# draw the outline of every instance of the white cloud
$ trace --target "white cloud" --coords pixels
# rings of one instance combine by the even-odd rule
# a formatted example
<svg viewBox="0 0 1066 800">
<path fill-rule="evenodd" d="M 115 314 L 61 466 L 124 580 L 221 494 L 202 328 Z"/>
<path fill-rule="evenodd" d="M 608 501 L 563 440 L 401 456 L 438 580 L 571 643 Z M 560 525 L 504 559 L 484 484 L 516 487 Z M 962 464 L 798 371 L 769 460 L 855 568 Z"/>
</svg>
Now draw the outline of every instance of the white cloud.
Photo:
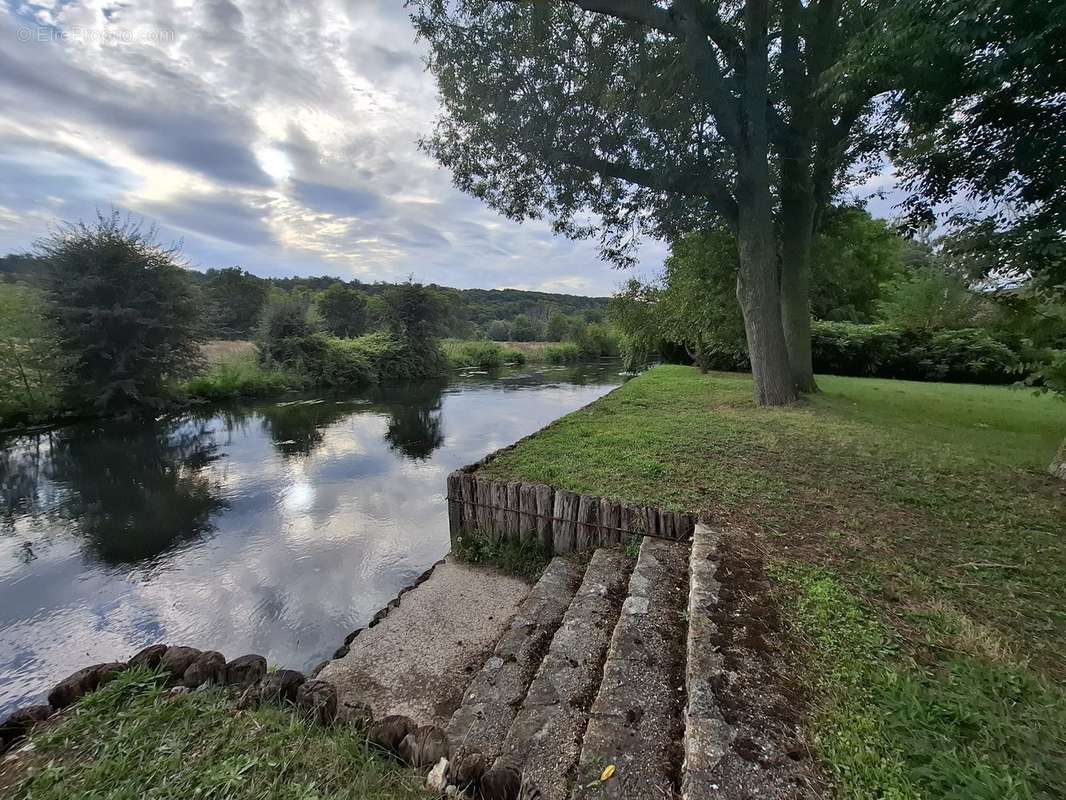
<svg viewBox="0 0 1066 800">
<path fill-rule="evenodd" d="M 452 187 L 449 174 L 418 149 L 417 139 L 428 132 L 438 108 L 435 87 L 423 68 L 423 53 L 400 0 L 334 0 L 254 2 L 155 0 L 126 5 L 103 0 L 62 3 L 41 0 L 11 4 L 0 15 L 0 98 L 7 116 L 1 127 L 0 247 L 25 250 L 55 216 L 84 218 L 115 205 L 157 221 L 164 238 L 182 238 L 190 261 L 202 267 L 239 263 L 259 274 L 332 273 L 369 280 L 407 277 L 454 286 L 512 286 L 595 294 L 610 293 L 622 276 L 599 260 L 594 243 L 557 239 L 544 222 L 511 223 Z M 657 267 L 665 250 L 653 242 L 644 249 L 646 267 Z"/>
</svg>

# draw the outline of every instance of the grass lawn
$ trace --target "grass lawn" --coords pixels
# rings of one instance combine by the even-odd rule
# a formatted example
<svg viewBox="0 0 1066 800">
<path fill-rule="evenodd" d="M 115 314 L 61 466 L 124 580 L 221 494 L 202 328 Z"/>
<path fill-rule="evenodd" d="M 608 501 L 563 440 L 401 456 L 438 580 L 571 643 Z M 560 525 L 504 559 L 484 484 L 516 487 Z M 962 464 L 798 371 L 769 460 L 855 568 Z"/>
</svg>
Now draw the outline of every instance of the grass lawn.
<svg viewBox="0 0 1066 800">
<path fill-rule="evenodd" d="M 185 800 L 193 798 L 296 800 L 325 797 L 349 800 L 412 800 L 426 797 L 417 774 L 369 748 L 360 732 L 352 728 L 325 728 L 304 722 L 288 711 L 272 707 L 238 712 L 219 690 L 199 692 L 172 699 L 165 698 L 160 675 L 142 670 L 125 673 L 102 689 L 84 698 L 60 723 L 33 734 L 34 749 L 18 763 L 0 767 L 0 796 L 14 800 L 90 798 Z"/>
<path fill-rule="evenodd" d="M 665 365 L 646 373 L 600 401 L 559 421 L 485 468 L 492 476 L 548 482 L 574 491 L 707 513 L 729 532 L 730 545 L 759 554 L 772 580 L 774 599 L 801 651 L 796 668 L 811 700 L 807 734 L 841 797 L 1061 798 L 1066 795 L 1066 485 L 1045 473 L 1066 432 L 1066 403 L 1009 388 L 821 377 L 821 393 L 795 408 L 766 410 L 752 406 L 750 378 Z"/>
</svg>

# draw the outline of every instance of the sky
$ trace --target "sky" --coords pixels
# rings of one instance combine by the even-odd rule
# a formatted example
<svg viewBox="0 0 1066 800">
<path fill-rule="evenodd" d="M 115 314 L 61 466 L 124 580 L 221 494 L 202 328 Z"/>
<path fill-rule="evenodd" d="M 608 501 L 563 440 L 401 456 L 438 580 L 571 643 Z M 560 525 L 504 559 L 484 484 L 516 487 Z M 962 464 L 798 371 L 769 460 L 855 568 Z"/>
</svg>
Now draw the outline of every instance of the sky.
<svg viewBox="0 0 1066 800">
<path fill-rule="evenodd" d="M 594 241 L 576 242 L 554 235 L 545 221 L 513 223 L 452 186 L 450 174 L 417 148 L 418 137 L 428 135 L 439 108 L 433 80 L 423 69 L 424 45 L 416 40 L 402 0 L 88 0 L 84 2 L 0 0 L 0 253 L 26 251 L 58 221 L 88 220 L 115 207 L 157 225 L 162 242 L 181 241 L 187 262 L 197 269 L 237 265 L 263 276 L 330 274 L 365 281 L 414 279 L 462 288 L 517 288 L 605 296 L 632 274 L 647 278 L 659 268 L 667 251 L 663 242 L 645 241 L 636 270 L 621 272 L 600 260 Z M 891 203 L 875 200 L 870 211 L 888 216 Z M 881 176 L 869 188 L 878 188 L 890 179 Z"/>
</svg>

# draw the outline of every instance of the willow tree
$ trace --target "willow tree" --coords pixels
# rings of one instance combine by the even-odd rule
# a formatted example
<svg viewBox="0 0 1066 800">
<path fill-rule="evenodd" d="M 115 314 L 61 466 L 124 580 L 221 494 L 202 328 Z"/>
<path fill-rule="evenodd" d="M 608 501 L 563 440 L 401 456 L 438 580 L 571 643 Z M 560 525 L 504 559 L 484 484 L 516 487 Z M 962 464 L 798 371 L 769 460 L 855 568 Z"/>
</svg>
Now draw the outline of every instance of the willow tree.
<svg viewBox="0 0 1066 800">
<path fill-rule="evenodd" d="M 735 0 L 731 2 L 631 0 L 556 0 L 552 2 L 504 2 L 500 0 L 412 0 L 416 30 L 431 45 L 430 66 L 439 84 L 444 111 L 425 148 L 452 171 L 457 185 L 515 220 L 548 216 L 557 231 L 573 237 L 598 236 L 603 255 L 621 266 L 632 262 L 634 245 L 644 233 L 668 240 L 686 232 L 725 224 L 736 234 L 739 267 L 736 292 L 743 314 L 758 404 L 782 405 L 815 388 L 810 353 L 809 258 L 820 209 L 830 201 L 853 157 L 875 88 L 869 80 L 856 85 L 836 70 L 855 33 L 875 24 L 883 3 L 839 0 Z"/>
</svg>

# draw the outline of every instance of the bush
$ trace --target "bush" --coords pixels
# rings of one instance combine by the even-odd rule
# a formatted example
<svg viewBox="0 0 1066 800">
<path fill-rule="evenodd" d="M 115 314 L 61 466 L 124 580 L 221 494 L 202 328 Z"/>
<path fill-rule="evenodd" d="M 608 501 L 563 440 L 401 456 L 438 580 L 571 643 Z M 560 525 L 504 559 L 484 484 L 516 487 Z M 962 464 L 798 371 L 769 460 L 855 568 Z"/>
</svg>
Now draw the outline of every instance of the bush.
<svg viewBox="0 0 1066 800">
<path fill-rule="evenodd" d="M 582 356 L 581 351 L 577 344 L 570 342 L 554 344 L 544 348 L 543 355 L 544 360 L 552 364 L 560 364 L 576 362 L 580 360 Z"/>
<path fill-rule="evenodd" d="M 1024 341 L 995 335 L 983 329 L 941 330 L 908 330 L 884 324 L 865 324 L 841 322 L 815 321 L 812 325 L 812 350 L 815 372 L 848 376 L 893 378 L 910 380 L 1002 384 L 1012 383 L 1024 378 L 1026 361 L 1042 363 L 1047 360 L 1047 352 L 1030 349 Z M 746 371 L 751 368 L 746 353 L 731 346 L 718 343 L 706 355 L 708 368 L 726 371 Z"/>
<path fill-rule="evenodd" d="M 1019 380 L 1023 368 L 1021 356 L 1010 346 L 983 329 L 941 330 L 906 330 L 884 325 L 865 325 L 849 323 L 815 322 L 812 331 L 812 346 L 815 370 L 822 373 L 932 381 L 991 383 L 1010 383 Z"/>
</svg>

